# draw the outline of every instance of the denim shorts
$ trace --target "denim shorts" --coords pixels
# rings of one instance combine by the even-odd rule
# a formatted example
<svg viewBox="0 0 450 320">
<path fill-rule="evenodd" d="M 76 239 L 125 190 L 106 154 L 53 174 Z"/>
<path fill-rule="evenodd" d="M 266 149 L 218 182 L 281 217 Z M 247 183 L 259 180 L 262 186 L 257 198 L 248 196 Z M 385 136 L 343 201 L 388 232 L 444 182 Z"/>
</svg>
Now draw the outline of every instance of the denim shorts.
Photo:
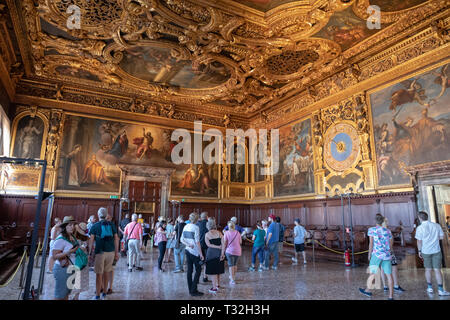
<svg viewBox="0 0 450 320">
<path fill-rule="evenodd" d="M 229 267 L 236 266 L 238 258 L 239 258 L 239 256 L 228 254 L 230 253 L 226 253 L 227 261 L 228 261 L 228 265 Z"/>
<path fill-rule="evenodd" d="M 55 279 L 55 289 L 54 293 L 55 299 L 63 299 L 67 297 L 71 292 L 71 288 L 70 290 L 67 285 L 67 281 L 71 274 L 68 273 L 68 267 L 61 267 L 59 263 L 55 263 L 53 270 L 53 274 Z"/>
</svg>

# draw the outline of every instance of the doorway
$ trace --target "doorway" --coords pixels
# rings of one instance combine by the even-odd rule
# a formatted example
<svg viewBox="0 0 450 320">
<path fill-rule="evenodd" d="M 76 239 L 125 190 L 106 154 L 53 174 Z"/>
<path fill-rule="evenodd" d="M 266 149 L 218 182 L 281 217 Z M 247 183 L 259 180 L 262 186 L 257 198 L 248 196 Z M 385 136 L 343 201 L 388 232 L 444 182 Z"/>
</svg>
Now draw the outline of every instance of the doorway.
<svg viewBox="0 0 450 320">
<path fill-rule="evenodd" d="M 449 233 L 446 220 L 449 215 L 450 217 L 450 185 L 433 185 L 427 187 L 428 199 L 428 205 L 430 209 L 430 219 L 431 221 L 439 224 L 444 232 L 444 239 L 440 242 L 441 244 L 443 255 L 443 266 L 446 267 L 450 266 L 450 248 Z"/>
</svg>

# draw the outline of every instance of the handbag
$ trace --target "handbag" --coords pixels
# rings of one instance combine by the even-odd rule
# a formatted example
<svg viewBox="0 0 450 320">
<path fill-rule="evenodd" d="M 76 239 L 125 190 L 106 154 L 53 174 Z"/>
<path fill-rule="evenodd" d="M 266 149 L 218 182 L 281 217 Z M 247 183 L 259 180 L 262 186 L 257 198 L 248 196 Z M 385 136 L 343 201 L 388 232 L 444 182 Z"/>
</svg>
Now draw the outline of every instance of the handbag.
<svg viewBox="0 0 450 320">
<path fill-rule="evenodd" d="M 87 266 L 88 262 L 88 257 L 86 253 L 80 248 L 78 248 L 75 253 L 75 262 L 74 264 L 68 256 L 67 258 L 71 264 L 76 266 L 81 270 L 82 270 Z M 72 242 L 62 236 L 58 237 L 74 245 L 75 246 L 79 246 L 78 242 L 75 238 L 75 243 Z M 66 266 L 65 264 L 64 267 Z"/>
<path fill-rule="evenodd" d="M 206 262 L 219 258 L 220 258 L 222 250 L 222 249 L 208 247 L 205 258 Z"/>
<path fill-rule="evenodd" d="M 132 229 L 130 233 L 126 238 L 124 247 L 124 251 L 127 252 L 128 250 L 128 241 L 130 240 L 128 236 L 131 235 L 134 229 L 138 223 L 136 222 Z"/>
</svg>

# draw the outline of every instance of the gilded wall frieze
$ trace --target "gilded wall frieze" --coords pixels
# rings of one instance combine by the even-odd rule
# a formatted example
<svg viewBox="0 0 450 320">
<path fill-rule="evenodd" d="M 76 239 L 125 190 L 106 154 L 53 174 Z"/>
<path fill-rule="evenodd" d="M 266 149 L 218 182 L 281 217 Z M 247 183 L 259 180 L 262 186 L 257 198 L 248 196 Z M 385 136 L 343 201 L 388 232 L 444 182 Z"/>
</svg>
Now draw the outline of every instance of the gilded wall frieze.
<svg viewBox="0 0 450 320">
<path fill-rule="evenodd" d="M 105 96 L 93 93 L 89 94 L 85 92 L 73 91 L 63 88 L 60 92 L 60 97 L 59 101 L 63 102 L 74 103 L 78 105 L 93 106 L 115 110 L 142 114 L 170 119 L 193 122 L 194 121 L 201 121 L 206 125 L 224 127 L 223 118 L 211 115 L 195 113 L 190 112 L 189 108 L 178 107 L 177 105 L 141 99 L 126 99 L 110 96 Z M 35 97 L 42 100 L 50 100 L 57 101 L 58 88 L 44 88 L 23 83 L 19 83 L 17 94 L 24 97 L 24 99 Z M 241 119 L 233 117 L 233 124 L 242 128 L 247 128 L 248 124 Z"/>
</svg>

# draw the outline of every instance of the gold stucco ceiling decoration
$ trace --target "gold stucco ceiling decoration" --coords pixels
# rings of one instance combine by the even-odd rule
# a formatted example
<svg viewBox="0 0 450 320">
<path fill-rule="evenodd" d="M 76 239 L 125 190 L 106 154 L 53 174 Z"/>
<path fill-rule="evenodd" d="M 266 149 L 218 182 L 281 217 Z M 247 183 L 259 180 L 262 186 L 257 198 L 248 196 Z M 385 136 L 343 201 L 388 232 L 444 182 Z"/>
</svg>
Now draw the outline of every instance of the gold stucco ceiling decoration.
<svg viewBox="0 0 450 320">
<path fill-rule="evenodd" d="M 365 31 L 366 13 L 361 10 L 369 4 L 376 4 L 386 8 L 386 19 L 381 22 L 407 27 L 407 15 L 419 14 L 423 0 L 407 0 L 408 5 L 382 0 L 327 0 L 293 1 L 285 0 L 267 1 L 268 5 L 260 6 L 249 0 L 47 0 L 23 0 L 21 6 L 31 50 L 31 63 L 35 76 L 58 82 L 80 84 L 117 93 L 158 98 L 171 104 L 188 103 L 213 105 L 228 114 L 253 116 L 269 103 L 280 100 L 291 91 L 308 88 L 315 82 L 349 66 L 351 58 L 372 46 L 370 39 L 384 33 L 397 34 L 401 28 Z M 67 10 L 76 5 L 81 11 L 81 29 L 72 29 L 66 24 L 71 15 Z M 192 112 L 202 112 L 195 106 Z"/>
</svg>

